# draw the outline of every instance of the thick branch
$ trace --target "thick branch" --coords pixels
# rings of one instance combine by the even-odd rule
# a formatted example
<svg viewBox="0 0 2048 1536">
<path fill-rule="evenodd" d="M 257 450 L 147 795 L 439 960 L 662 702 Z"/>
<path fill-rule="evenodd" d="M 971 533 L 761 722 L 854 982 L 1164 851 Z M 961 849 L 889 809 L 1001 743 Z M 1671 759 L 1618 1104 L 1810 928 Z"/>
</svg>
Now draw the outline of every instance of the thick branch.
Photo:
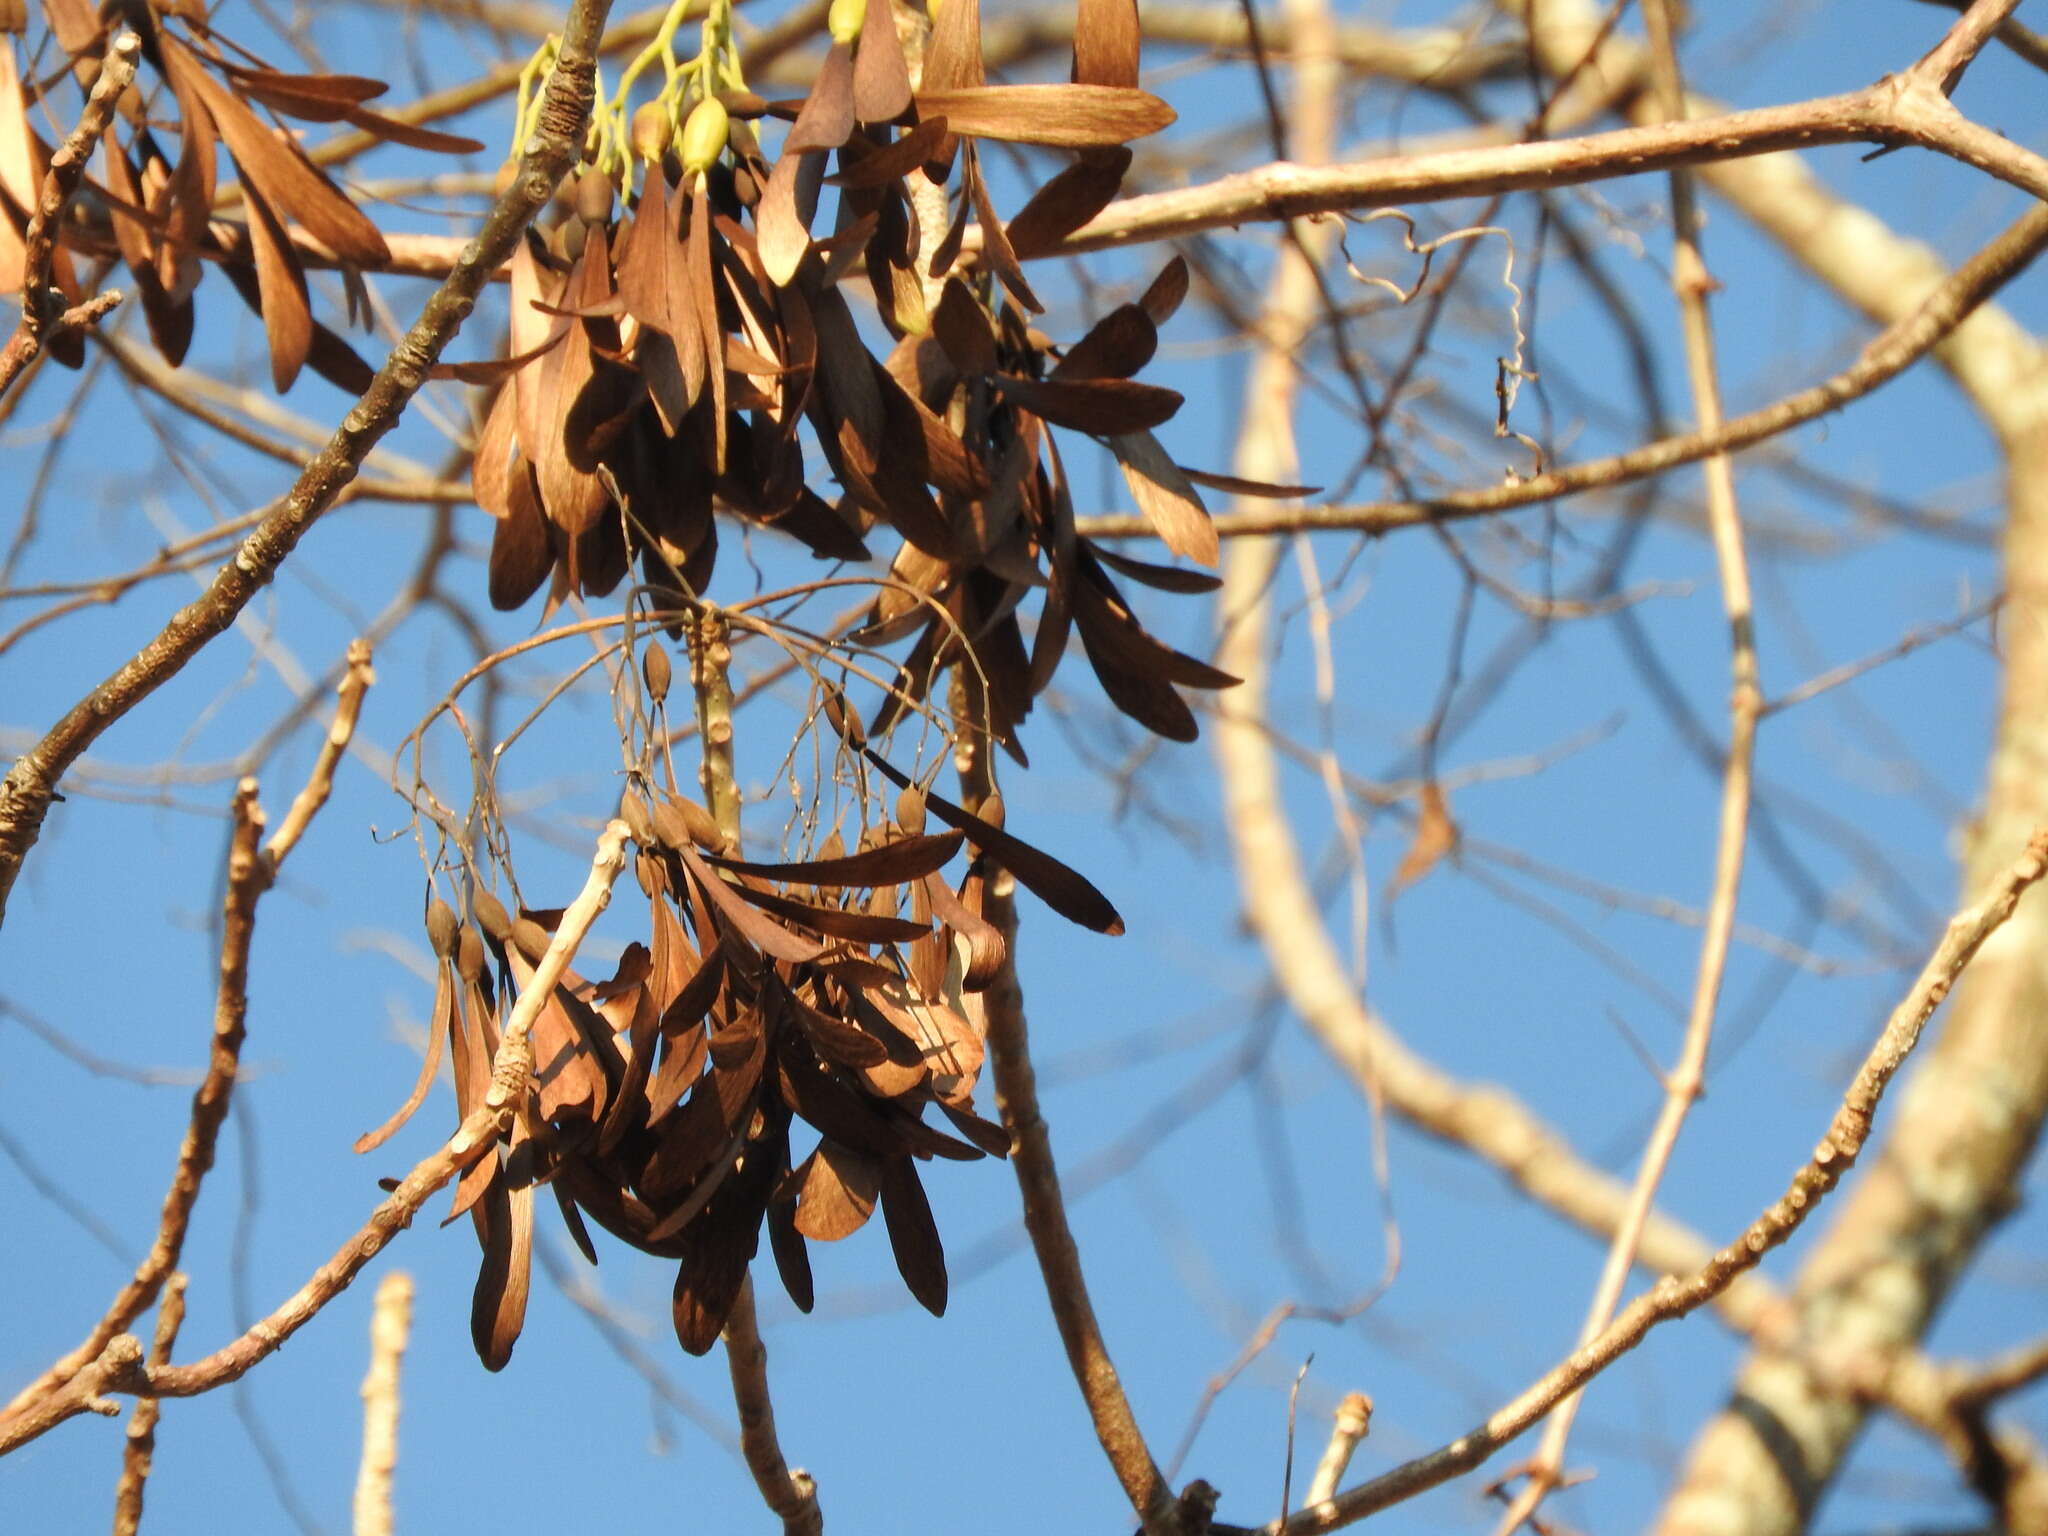
<svg viewBox="0 0 2048 1536">
<path fill-rule="evenodd" d="M 1325 166 L 1273 163 L 1198 185 L 1118 200 L 1059 246 L 1033 254 L 1047 258 L 1184 237 L 1206 230 L 1341 212 L 1569 186 L 1691 166 L 1703 167 L 1797 149 L 1844 143 L 1917 145 L 1969 163 L 2040 198 L 2048 198 L 2048 159 L 1965 119 L 1930 82 L 1907 74 L 1858 91 L 1776 106 L 1529 143 L 1467 148 Z M 398 236 L 388 241 L 394 257 L 384 270 L 431 277 L 447 270 L 458 243 L 438 236 Z M 245 229 L 218 224 L 212 229 L 225 257 L 252 260 Z M 297 255 L 309 267 L 332 266 L 333 254 L 295 235 Z M 969 229 L 965 250 L 978 250 L 978 230 Z"/>
<path fill-rule="evenodd" d="M 1809 1161 L 1794 1174 L 1786 1193 L 1698 1271 L 1683 1277 L 1668 1277 L 1627 1307 L 1611 1326 L 1470 1432 L 1453 1442 L 1266 1529 L 1269 1536 L 1301 1536 L 1335 1530 L 1475 1468 L 1637 1344 L 1654 1326 L 1691 1314 L 1789 1238 L 1854 1165 L 1867 1142 L 1882 1095 L 1920 1037 L 1925 1024 L 1984 945 L 2012 915 L 2025 891 L 2048 873 L 2048 829 L 2039 830 L 1983 900 L 1955 915 L 1916 981 L 1892 1014 L 1861 1066 Z"/>
<path fill-rule="evenodd" d="M 1731 420 L 1719 428 L 1674 436 L 1633 450 L 1488 488 L 1414 501 L 1324 506 L 1240 505 L 1216 515 L 1213 525 L 1225 537 L 1324 529 L 1384 533 L 1434 522 L 1494 514 L 1589 490 L 1604 489 L 1759 443 L 1855 402 L 1915 365 L 2048 247 L 2048 207 L 2035 206 L 1949 278 L 1915 310 L 1870 341 L 1854 364 L 1818 384 Z M 1091 538 L 1132 538 L 1152 535 L 1152 525 L 1136 513 L 1077 519 L 1077 529 Z"/>
<path fill-rule="evenodd" d="M 49 804 L 65 771 L 112 725 L 181 670 L 210 641 L 225 631 L 352 480 L 372 447 L 392 430 L 447 344 L 470 314 L 477 296 L 548 199 L 580 151 L 593 93 L 594 46 L 610 0 L 575 0 L 565 28 L 560 56 L 544 95 L 539 130 L 525 148 L 519 175 L 458 256 L 451 271 L 324 449 L 309 462 L 286 497 L 246 539 L 201 597 L 172 617 L 161 632 L 69 711 L 33 749 L 18 760 L 0 787 L 0 922 L 19 867 L 38 838 Z"/>
</svg>

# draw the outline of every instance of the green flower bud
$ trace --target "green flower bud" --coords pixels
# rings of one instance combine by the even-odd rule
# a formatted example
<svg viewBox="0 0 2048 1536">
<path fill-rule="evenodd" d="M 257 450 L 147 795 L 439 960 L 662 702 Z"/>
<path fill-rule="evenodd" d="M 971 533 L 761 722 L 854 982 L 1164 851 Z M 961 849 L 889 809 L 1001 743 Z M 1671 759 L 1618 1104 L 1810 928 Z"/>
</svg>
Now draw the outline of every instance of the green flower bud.
<svg viewBox="0 0 2048 1536">
<path fill-rule="evenodd" d="M 686 173 L 693 175 L 708 171 L 724 150 L 729 133 L 729 115 L 723 103 L 714 97 L 706 97 L 695 106 L 683 125 L 679 155 Z"/>
<path fill-rule="evenodd" d="M 832 0 L 828 15 L 828 28 L 835 43 L 850 44 L 859 36 L 864 24 L 868 0 Z"/>
</svg>

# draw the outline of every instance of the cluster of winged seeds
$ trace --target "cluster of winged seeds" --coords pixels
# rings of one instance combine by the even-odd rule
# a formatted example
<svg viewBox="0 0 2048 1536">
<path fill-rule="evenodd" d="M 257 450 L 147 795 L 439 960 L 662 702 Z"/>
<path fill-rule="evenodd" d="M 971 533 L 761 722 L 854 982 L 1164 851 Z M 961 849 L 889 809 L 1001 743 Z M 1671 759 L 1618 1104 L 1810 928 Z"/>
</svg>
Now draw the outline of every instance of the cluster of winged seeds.
<svg viewBox="0 0 2048 1536">
<path fill-rule="evenodd" d="M 1120 578 L 1184 593 L 1215 586 L 1207 572 L 1124 558 L 1081 537 L 1057 428 L 1105 446 L 1171 552 L 1213 565 L 1218 544 L 1197 484 L 1259 494 L 1293 492 L 1181 468 L 1153 434 L 1183 403 L 1179 393 L 1136 380 L 1189 286 L 1177 257 L 1136 301 L 1118 305 L 1064 348 L 1039 331 L 1022 259 L 1050 252 L 1115 198 L 1132 159 L 1125 142 L 1165 127 L 1173 112 L 1138 86 L 1134 0 L 1082 0 L 1072 84 L 986 85 L 977 0 L 942 0 L 931 25 L 888 0 L 842 0 L 833 7 L 833 42 L 805 99 L 773 103 L 736 88 L 664 97 L 601 127 L 552 224 L 533 232 L 512 264 L 511 378 L 489 408 L 474 461 L 476 499 L 497 518 L 488 585 L 498 607 L 611 591 L 638 557 L 642 582 L 682 610 L 711 583 L 721 515 L 784 531 L 829 560 L 865 560 L 879 529 L 900 539 L 863 641 L 909 640 L 905 684 L 881 708 L 879 733 L 972 649 L 995 738 L 1021 757 L 1015 732 L 1076 633 L 1111 702 L 1153 732 L 1193 739 L 1196 720 L 1176 688 L 1218 689 L 1235 679 L 1149 636 L 1117 586 Z M 986 140 L 1056 147 L 1074 155 L 1005 222 L 994 208 L 981 157 Z M 888 346 L 872 351 L 845 288 L 859 278 Z M 794 119 L 771 162 L 756 127 L 774 117 Z M 835 483 L 823 493 L 806 476 L 807 448 Z"/>
<path fill-rule="evenodd" d="M 585 1217 L 638 1249 L 677 1260 L 675 1331 L 686 1350 L 702 1354 L 717 1339 L 765 1228 L 789 1295 L 806 1311 L 814 1298 L 805 1240 L 834 1241 L 860 1229 L 880 1203 L 898 1267 L 913 1296 L 936 1314 L 947 1303 L 945 1257 L 917 1169 L 919 1160 L 1008 1155 L 1008 1132 L 976 1112 L 974 1094 L 983 1057 L 979 993 L 1001 970 L 1005 940 L 982 913 L 990 861 L 998 862 L 1065 916 L 1105 933 L 1122 931 L 1115 908 L 1076 871 L 1003 831 L 998 799 L 974 813 L 912 785 L 877 755 L 868 756 L 878 770 L 904 784 L 893 819 L 868 831 L 854 853 L 832 838 L 804 863 L 745 862 L 699 803 L 661 791 L 626 796 L 620 813 L 637 846 L 636 876 L 649 905 L 648 942 L 629 944 L 612 978 L 594 983 L 565 971 L 532 1024 L 533 1077 L 505 1142 L 460 1179 L 451 1215 L 470 1212 L 485 1254 L 472 1307 L 473 1342 L 491 1370 L 506 1364 L 525 1318 L 535 1190 L 549 1186 L 578 1245 L 595 1262 Z M 468 926 L 437 900 L 427 922 L 440 969 L 427 1060 L 409 1101 L 356 1148 L 380 1146 L 421 1104 L 447 1055 L 463 1116 L 484 1103 L 510 999 L 530 986 L 560 912 L 510 912 L 483 892 Z M 818 1135 L 815 1148 L 796 1161 L 791 1133 L 799 1120 Z M 943 872 L 964 848 L 970 856 L 961 876 Z M 935 1104 L 952 1133 L 924 1121 Z"/>
<path fill-rule="evenodd" d="M 1086 878 L 1005 831 L 996 796 L 968 810 L 909 782 L 875 749 L 954 672 L 982 718 L 956 725 L 1024 757 L 1017 731 L 1076 635 L 1110 702 L 1151 731 L 1181 741 L 1197 733 L 1181 688 L 1220 689 L 1235 679 L 1147 633 L 1117 583 L 1206 592 L 1213 575 L 1118 554 L 1080 535 L 1063 445 L 1091 439 L 1114 457 L 1160 540 L 1174 556 L 1213 566 L 1219 546 L 1198 486 L 1257 496 L 1301 493 L 1181 467 L 1154 435 L 1183 397 L 1137 379 L 1189 288 L 1181 259 L 1063 347 L 1045 335 L 1023 262 L 1052 252 L 1117 197 L 1133 159 L 1127 145 L 1174 120 L 1166 104 L 1140 88 L 1136 0 L 1080 0 L 1069 83 L 988 84 L 977 0 L 833 0 L 829 48 L 803 100 L 770 102 L 746 90 L 728 0 L 710 0 L 696 59 L 673 56 L 681 1 L 590 126 L 581 162 L 512 260 L 507 355 L 436 372 L 493 386 L 474 453 L 473 494 L 495 521 L 487 590 L 498 608 L 610 593 L 639 562 L 638 602 L 672 634 L 707 612 L 722 518 L 783 532 L 830 561 L 889 560 L 857 643 L 904 646 L 900 669 L 864 729 L 843 694 L 832 699 L 845 750 L 902 788 L 893 819 L 872 815 L 850 851 L 834 836 L 801 863 L 752 863 L 739 855 L 736 802 L 722 818 L 638 775 L 623 805 L 650 924 L 607 981 L 562 974 L 534 1017 L 534 1078 L 513 1102 L 510 1134 L 460 1179 L 454 1210 L 472 1215 L 485 1253 L 472 1322 L 485 1364 L 503 1366 L 524 1320 L 535 1191 L 548 1187 L 587 1254 L 586 1218 L 636 1247 L 678 1260 L 674 1321 L 686 1349 L 707 1350 L 728 1316 L 764 1227 L 791 1296 L 812 1301 L 806 1241 L 846 1237 L 881 1206 L 899 1268 L 920 1303 L 941 1310 L 947 1274 L 917 1163 L 1008 1154 L 1008 1134 L 975 1111 L 984 989 L 1003 967 L 1003 940 L 983 909 L 992 870 L 1004 869 L 1073 921 L 1114 934 L 1118 914 Z M 200 271 L 218 264 L 264 320 L 278 390 L 307 368 L 360 391 L 371 371 L 339 334 L 313 319 L 303 270 L 308 254 L 340 263 L 354 312 L 365 273 L 391 265 L 388 239 L 276 117 L 336 125 L 430 151 L 480 146 L 373 112 L 377 81 L 277 71 L 219 35 L 196 0 L 42 0 L 51 35 L 84 85 L 116 21 L 134 27 L 162 90 L 129 89 L 108 128 L 91 210 L 66 225 L 52 278 L 72 304 L 123 260 L 165 358 L 184 357 Z M 447 1055 L 464 1116 L 484 1103 L 514 998 L 530 989 L 560 913 L 512 911 L 477 887 L 463 916 L 436 900 L 427 925 L 440 970 L 429 1057 L 409 1101 L 358 1148 L 379 1146 L 418 1108 Z M 0 279 L 22 281 L 22 231 L 50 150 L 34 133 L 12 43 L 0 42 Z M 1006 220 L 997 210 L 982 156 L 990 142 L 1041 146 L 1069 156 Z M 223 147 L 240 173 L 238 219 L 218 184 Z M 633 83 L 659 62 L 663 87 L 636 105 Z"/>
</svg>

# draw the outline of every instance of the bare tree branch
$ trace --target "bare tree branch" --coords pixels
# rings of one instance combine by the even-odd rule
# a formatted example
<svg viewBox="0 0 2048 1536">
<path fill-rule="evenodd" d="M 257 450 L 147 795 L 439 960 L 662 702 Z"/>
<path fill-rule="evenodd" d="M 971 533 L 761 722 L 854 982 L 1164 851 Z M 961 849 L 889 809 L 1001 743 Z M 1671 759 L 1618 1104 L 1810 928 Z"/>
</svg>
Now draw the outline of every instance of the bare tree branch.
<svg viewBox="0 0 2048 1536">
<path fill-rule="evenodd" d="M 475 300 L 579 153 L 593 94 L 594 45 L 609 9 L 609 0 L 575 0 L 565 26 L 557 66 L 548 79 L 536 133 L 522 158 L 520 172 L 455 261 L 447 277 L 325 448 L 310 460 L 287 496 L 244 541 L 201 597 L 174 616 L 160 633 L 68 712 L 35 747 L 16 761 L 0 788 L 0 922 L 20 866 L 37 839 L 50 802 L 65 771 L 114 723 L 173 676 L 234 620 L 354 478 L 369 450 L 394 427 L 444 348 L 470 314 Z"/>
<path fill-rule="evenodd" d="M 11 337 L 0 352 L 0 396 L 6 393 L 40 354 L 50 336 L 92 325 L 122 300 L 119 292 L 105 291 L 79 306 L 66 306 L 52 283 L 58 228 L 84 176 L 86 165 L 111 117 L 117 100 L 134 79 L 142 44 L 134 34 L 124 30 L 111 42 L 76 126 L 52 156 L 24 236 L 23 313 Z"/>
<path fill-rule="evenodd" d="M 1635 1301 L 1601 1334 L 1461 1438 L 1267 1529 L 1268 1536 L 1301 1536 L 1338 1529 L 1476 1467 L 1640 1342 L 1654 1326 L 1691 1314 L 1789 1237 L 1853 1167 L 1868 1140 L 1883 1093 L 1918 1041 L 1926 1023 L 1985 944 L 2010 919 L 2024 893 L 2048 872 L 2048 828 L 2043 828 L 1983 899 L 1953 917 L 1936 949 L 1870 1049 L 1810 1160 L 1794 1174 L 1786 1193 L 1700 1269 L 1686 1276 L 1668 1276 Z"/>
<path fill-rule="evenodd" d="M 363 1444 L 353 1502 L 353 1536 L 391 1536 L 394 1526 L 392 1478 L 399 1451 L 400 1369 L 410 1332 L 413 1288 L 411 1278 L 405 1271 L 388 1272 L 377 1288 L 371 1319 L 369 1366 L 360 1391 L 363 1404 Z"/>
</svg>

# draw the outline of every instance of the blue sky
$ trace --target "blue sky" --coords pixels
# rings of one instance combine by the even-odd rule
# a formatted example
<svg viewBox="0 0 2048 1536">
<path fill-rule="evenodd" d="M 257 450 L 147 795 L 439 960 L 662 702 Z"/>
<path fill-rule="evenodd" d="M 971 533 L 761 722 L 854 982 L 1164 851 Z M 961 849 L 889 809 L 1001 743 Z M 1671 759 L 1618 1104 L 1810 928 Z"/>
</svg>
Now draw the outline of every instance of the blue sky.
<svg viewBox="0 0 2048 1536">
<path fill-rule="evenodd" d="M 1073 663 L 1027 727 L 1034 769 L 1004 776 L 1011 828 L 1086 870 L 1125 913 L 1125 938 L 1084 934 L 1025 898 L 1020 961 L 1056 1149 L 1107 1338 L 1156 1453 L 1170 1456 L 1209 1380 L 1276 1303 L 1339 1304 L 1372 1285 L 1386 1258 L 1359 1098 L 1265 989 L 1263 960 L 1242 931 L 1207 746 L 1148 749 L 1129 805 L 1098 768 L 1144 746 Z M 785 1449 L 817 1476 L 833 1530 L 1124 1531 L 1132 1523 L 1089 1433 L 1021 1236 L 1006 1168 L 939 1164 L 926 1179 L 955 1273 L 950 1315 L 932 1320 L 902 1294 L 878 1229 L 814 1253 L 820 1307 L 798 1318 L 762 1267 L 763 1313 Z M 252 642 L 258 624 L 316 675 L 399 586 L 427 534 L 418 508 L 361 505 L 328 517 L 244 624 L 104 739 L 96 765 L 190 769 L 156 804 L 73 792 L 24 872 L 8 915 L 0 993 L 101 1057 L 185 1071 L 204 1061 L 229 778 L 209 774 L 288 707 L 294 691 Z M 446 1089 L 380 1154 L 348 1151 L 408 1090 L 426 1007 L 420 866 L 398 797 L 358 759 L 261 912 L 243 1088 L 187 1249 L 193 1296 L 179 1355 L 208 1351 L 294 1289 L 453 1120 Z M 1304 1360 L 1297 1490 L 1340 1394 L 1366 1389 L 1379 1407 L 1354 1471 L 1370 1474 L 1464 1431 L 1568 1350 L 1601 1261 L 1595 1245 L 1517 1203 L 1488 1169 L 1393 1125 L 1388 1138 L 1403 1261 L 1391 1294 L 1346 1327 L 1298 1323 L 1217 1403 L 1184 1468 L 1224 1490 L 1223 1517 L 1250 1525 L 1278 1512 L 1289 1388 Z M 1697 933 L 1527 882 L 1474 857 L 1384 905 L 1406 826 L 1390 814 L 1371 825 L 1370 998 L 1405 1039 L 1463 1078 L 1504 1083 L 1609 1167 L 1626 1173 L 1658 1094 L 1619 1021 L 1668 1062 L 1679 1030 L 1658 995 L 1688 992 Z M 434 1216 L 383 1257 L 418 1280 L 395 1497 L 401 1530 L 544 1530 L 614 1519 L 747 1531 L 771 1526 L 738 1459 L 676 1413 L 542 1280 L 512 1366 L 486 1376 L 467 1339 L 475 1243 Z M 1707 891 L 1717 785 L 1678 739 L 1611 620 L 1559 624 L 1442 757 L 1447 774 L 1546 760 L 1452 791 L 1462 831 L 1602 882 L 1698 905 Z M 1793 850 L 1830 901 L 1917 953 L 1952 906 L 1957 821 L 1977 800 L 1998 672 L 1978 638 L 1948 640 L 1765 727 L 1758 764 Z M 0 1133 L 104 1232 L 37 1192 L 22 1161 L 0 1160 L 16 1240 L 0 1260 L 0 1371 L 20 1381 L 79 1338 L 146 1245 L 184 1120 L 187 1089 L 97 1078 L 0 1018 Z M 1712 1237 L 1728 1236 L 1778 1194 L 1905 977 L 1838 922 L 1809 934 L 1787 881 L 1753 858 L 1740 916 L 1840 963 L 1840 975 L 1788 974 L 1752 946 L 1734 954 L 1712 1078 L 1665 1186 L 1667 1206 Z M 166 1410 L 147 1517 L 156 1531 L 293 1531 L 281 1484 L 326 1531 L 346 1530 L 373 1271 L 240 1389 L 284 1469 L 268 1476 L 229 1392 Z M 1754 540 L 1767 694 L 1996 591 L 1994 549 L 1872 525 L 1749 459 L 1740 485 Z M 66 580 L 131 566 L 165 540 L 281 491 L 290 469 L 193 436 L 213 508 L 167 465 L 136 402 L 112 379 L 53 446 L 59 486 L 21 579 Z M 1318 540 L 1323 579 L 1337 583 L 1335 739 L 1348 769 L 1402 775 L 1442 683 L 1459 585 L 1441 546 L 1419 531 L 1373 544 Z M 1737 1355 L 1705 1317 L 1659 1332 L 1592 1391 L 1571 1458 L 1600 1474 L 1554 1507 L 1581 1530 L 1639 1526 Z M 1912 60 L 1940 33 L 1942 12 L 1900 0 L 1845 6 L 1701 6 L 1694 84 L 1744 106 L 1851 88 Z M 1903 500 L 1929 500 L 1996 529 L 1996 462 L 1987 436 L 1940 375 L 1923 370 L 1792 438 L 1803 461 Z M 1707 242 L 1730 407 L 1752 407 L 1844 364 L 1869 331 L 1714 203 Z M 617 788 L 607 706 L 569 696 L 510 761 L 522 887 L 566 900 Z M 1611 329 L 1558 261 L 1543 276 L 1535 330 L 1555 435 L 1568 459 L 1627 442 L 1637 406 Z M 4 750 L 51 719 L 191 594 L 174 577 L 40 631 L 0 659 Z M 1710 551 L 1675 512 L 1645 534 L 1628 580 L 1657 586 L 1635 612 L 1679 695 L 1718 730 L 1726 669 Z M 1829 183 L 1956 259 L 2019 212 L 2019 195 L 1927 155 L 1813 154 Z M 0 1465 L 0 1503 L 16 1529 L 67 1533 L 103 1523 L 120 1454 L 118 1424 L 82 1418 Z M 1422 472 L 1477 484 L 1504 460 L 1483 429 L 1507 324 L 1503 289 L 1473 280 L 1429 359 L 1441 395 L 1477 414 L 1451 455 L 1404 436 Z M 1684 413 L 1656 180 L 1606 184 L 1574 206 L 1661 352 L 1666 399 Z M 1817 1528 L 1855 1531 L 1972 1519 L 1938 1457 L 1880 1423 Z M 1934 1339 L 1942 1351 L 1982 1352 L 2040 1331 L 2048 1226 L 2026 1212 L 2002 1229 Z M 1187 462 L 1224 468 L 1243 370 L 1191 302 L 1148 376 L 1189 396 L 1165 440 Z M 359 741 L 390 751 L 471 655 L 459 630 L 429 611 L 384 646 Z M 605 1243 L 595 1281 L 679 1389 L 729 1419 L 723 1363 L 683 1358 L 666 1324 L 671 1266 Z M 1993 49 L 1964 86 L 1966 109 L 2041 148 L 2039 79 Z M 1162 72 L 1183 143 L 1255 109 L 1246 71 Z M 0 439 L 0 505 L 20 506 L 67 381 L 52 374 Z M 416 86 L 394 16 L 314 28 L 335 63 Z M 1296 618 L 1276 666 L 1275 723 L 1310 742 L 1320 729 L 1306 630 Z M 210 371 L 260 358 L 261 331 L 215 278 L 201 296 Z M 1376 88 L 1357 107 L 1352 143 L 1450 127 L 1446 108 Z M 1384 1516 L 1389 1532 L 1486 1528 L 1482 1476 Z M 1359 449 L 1355 423 L 1311 403 L 1301 425 L 1309 480 L 1334 481 Z M 1613 529 L 1607 506 L 1561 510 L 1559 585 Z M 1312 774 L 1292 773 L 1286 793 L 1311 858 L 1332 852 L 1330 811 Z M 1192 651 L 1205 648 L 1212 617 L 1199 599 L 1152 599 L 1146 622 Z M 273 819 L 302 781 L 317 738 L 302 732 L 261 773 Z M 1466 675 L 1521 623 L 1485 598 L 1473 612 Z M 1410 261 L 1383 225 L 1352 235 L 1360 268 L 1400 276 Z M 2005 298 L 2036 330 L 2048 321 L 2048 282 L 2031 272 Z M 1534 587 L 1501 530 L 1470 528 L 1471 549 Z M 744 725 L 748 742 L 776 741 L 801 699 L 775 698 Z M 1395 356 L 1413 315 L 1363 322 L 1359 344 Z M 1416 25 L 1452 12 L 1414 3 L 1352 8 L 1359 18 Z M 1051 335 L 1084 328 L 1072 283 L 1052 281 Z M 1096 283 L 1136 282 L 1159 258 L 1090 260 Z M 285 403 L 325 422 L 341 398 L 309 379 Z M 392 443 L 431 465 L 447 446 L 416 419 Z M 809 562 L 756 538 L 767 579 L 802 576 Z M 483 608 L 480 560 L 449 564 L 449 587 Z M 1573 931 L 1503 898 L 1485 876 L 1541 898 Z M 633 937 L 633 901 L 598 930 L 602 953 Z M 752 590 L 735 541 L 713 595 Z M 444 735 L 431 762 L 448 795 L 464 778 Z M 468 52 L 425 49 L 433 82 L 470 65 Z M 1835 541 L 1819 553 L 1769 534 L 1792 524 Z M 1249 235 L 1230 248 L 1255 276 L 1271 243 Z M 533 610 L 488 621 L 501 642 L 529 631 Z M 1539 431 L 1546 399 L 1530 388 L 1515 424 Z M 481 548 L 487 520 L 462 507 L 458 536 Z M 1625 956 L 1646 986 L 1588 950 L 1586 936 Z M 392 309 L 409 318 L 423 289 L 391 283 Z M 1088 458 L 1076 485 L 1122 496 Z M 237 6 L 231 34 L 256 44 L 263 26 Z M 476 324 L 460 355 L 484 356 L 494 331 Z M 502 143 L 502 107 L 467 125 Z M 1680 511 L 1697 495 L 1684 473 L 1666 483 Z M 2038 1393 L 2020 1415 L 2048 1433 Z M 1508 525 L 1540 539 L 1540 510 Z"/>
</svg>

